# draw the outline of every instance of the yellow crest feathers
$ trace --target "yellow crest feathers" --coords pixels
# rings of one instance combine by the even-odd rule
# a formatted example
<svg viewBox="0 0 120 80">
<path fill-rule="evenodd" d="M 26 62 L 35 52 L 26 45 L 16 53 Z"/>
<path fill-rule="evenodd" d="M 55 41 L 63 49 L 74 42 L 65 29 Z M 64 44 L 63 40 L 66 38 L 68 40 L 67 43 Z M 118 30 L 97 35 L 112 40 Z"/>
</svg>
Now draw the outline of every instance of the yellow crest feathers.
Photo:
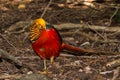
<svg viewBox="0 0 120 80">
<path fill-rule="evenodd" d="M 35 21 L 36 25 L 40 25 L 44 27 L 46 26 L 46 21 L 42 18 L 37 19 Z"/>
</svg>

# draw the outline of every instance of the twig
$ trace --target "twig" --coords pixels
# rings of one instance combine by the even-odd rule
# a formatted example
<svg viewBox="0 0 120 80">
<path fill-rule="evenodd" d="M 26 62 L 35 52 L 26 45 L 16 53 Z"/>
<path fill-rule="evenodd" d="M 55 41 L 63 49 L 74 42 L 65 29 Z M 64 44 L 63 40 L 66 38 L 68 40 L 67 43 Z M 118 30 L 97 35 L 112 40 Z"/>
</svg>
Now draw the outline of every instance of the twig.
<svg viewBox="0 0 120 80">
<path fill-rule="evenodd" d="M 45 14 L 49 7 L 52 1 L 53 0 L 50 0 L 48 4 L 42 14 L 41 17 L 42 18 Z"/>
<path fill-rule="evenodd" d="M 15 53 L 17 54 L 17 50 L 15 46 L 11 43 L 0 33 L 0 35 L 4 40 L 5 38 L 5 41 L 15 49 Z"/>
<path fill-rule="evenodd" d="M 0 80 L 13 79 L 18 79 L 23 75 L 1 75 L 0 78 Z"/>
<path fill-rule="evenodd" d="M 91 28 L 89 24 L 88 23 L 88 27 L 95 32 L 97 33 L 95 34 L 97 34 L 102 38 L 105 40 L 105 39 L 99 32 L 92 28 Z"/>
<path fill-rule="evenodd" d="M 24 37 L 23 42 L 23 44 L 28 37 L 30 33 L 26 33 L 25 37 Z"/>
<path fill-rule="evenodd" d="M 52 80 L 50 78 L 45 75 L 38 73 L 35 73 L 31 74 L 27 74 L 21 75 L 23 74 L 15 75 L 2 75 L 0 76 L 0 80 Z"/>
<path fill-rule="evenodd" d="M 12 32 L 10 33 L 17 34 L 25 32 L 25 29 L 28 27 L 26 26 L 22 28 L 22 30 L 14 32 Z"/>
<path fill-rule="evenodd" d="M 18 66 L 22 66 L 22 62 L 20 61 L 12 55 L 11 54 L 7 52 L 2 49 L 0 49 L 1 58 L 11 63 L 13 63 Z"/>
<path fill-rule="evenodd" d="M 108 36 L 119 36 L 120 34 L 120 32 L 115 32 L 111 34 L 108 34 Z"/>
<path fill-rule="evenodd" d="M 118 60 L 115 60 L 111 62 L 107 63 L 107 65 L 105 65 L 109 68 L 114 68 L 120 66 L 120 59 L 116 59 Z"/>
<path fill-rule="evenodd" d="M 36 59 L 40 59 L 40 57 L 36 56 L 28 56 L 26 57 L 15 57 L 18 59 L 29 59 L 33 60 Z"/>
<path fill-rule="evenodd" d="M 120 75 L 120 67 L 116 67 L 118 68 L 114 70 L 114 72 L 112 80 L 117 80 L 118 77 L 119 79 Z"/>
<path fill-rule="evenodd" d="M 105 75 L 111 73 L 113 73 L 115 71 L 113 70 L 109 71 L 100 72 L 101 75 Z"/>
<path fill-rule="evenodd" d="M 89 29 L 88 25 L 77 24 L 69 23 L 63 23 L 65 24 L 55 25 L 53 26 L 58 30 L 65 30 L 76 29 L 80 28 L 84 30 L 90 30 L 90 27 Z M 91 29 L 93 29 L 99 31 L 112 32 L 120 32 L 120 27 L 119 26 L 113 27 L 99 26 L 94 25 L 90 25 Z"/>
<path fill-rule="evenodd" d="M 80 32 L 80 31 L 76 33 L 74 32 L 60 32 L 60 34 L 65 36 L 66 35 L 71 35 L 75 33 L 76 34 L 81 35 L 90 39 L 91 41 L 103 43 L 120 43 L 120 41 L 116 40 L 104 40 L 96 39 L 88 34 L 87 34 L 83 32 Z"/>
<path fill-rule="evenodd" d="M 18 60 L 18 58 L 14 57 L 14 56 L 7 52 L 2 49 L 0 49 L 0 54 L 2 59 L 6 60 L 8 62 L 13 63 L 16 67 L 20 69 L 21 68 L 26 68 L 34 72 L 36 71 L 32 68 L 34 67 L 32 67 L 27 64 L 25 64 Z"/>
<path fill-rule="evenodd" d="M 80 4 L 81 4 L 93 9 L 98 10 L 97 7 L 96 8 L 93 2 L 94 1 L 85 0 L 87 1 L 78 0 L 74 1 L 72 0 L 70 1 L 71 0 L 65 2 L 69 4 L 68 7 L 69 8 L 79 8 L 79 3 Z M 76 6 L 77 4 L 78 6 Z"/>
<path fill-rule="evenodd" d="M 120 8 L 116 8 L 115 12 L 113 14 L 110 18 L 109 25 L 107 26 L 110 26 L 112 22 L 113 17 L 115 16 L 119 9 Z"/>
</svg>

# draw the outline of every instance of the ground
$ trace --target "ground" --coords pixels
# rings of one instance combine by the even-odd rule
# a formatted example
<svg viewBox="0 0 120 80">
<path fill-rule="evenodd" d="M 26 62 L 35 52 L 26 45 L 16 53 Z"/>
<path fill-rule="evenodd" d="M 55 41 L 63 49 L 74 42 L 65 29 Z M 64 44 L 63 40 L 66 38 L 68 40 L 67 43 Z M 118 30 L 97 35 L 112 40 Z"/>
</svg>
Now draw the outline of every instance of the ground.
<svg viewBox="0 0 120 80">
<path fill-rule="evenodd" d="M 0 18 L 0 33 L 1 31 L 0 40 L 0 49 L 2 49 L 14 56 L 24 64 L 29 67 L 30 67 L 30 69 L 26 67 L 22 68 L 19 67 L 8 61 L 1 58 L 0 63 L 0 79 L 5 80 L 14 80 L 18 79 L 22 76 L 29 74 L 36 74 L 35 76 L 37 75 L 39 71 L 42 71 L 43 67 L 43 60 L 36 55 L 31 46 L 31 43 L 27 35 L 29 34 L 29 30 L 27 27 L 23 32 L 19 32 L 22 29 L 21 26 L 28 26 L 32 23 L 30 21 L 35 19 L 39 17 L 42 13 L 48 2 L 47 0 L 40 1 L 38 0 L 33 1 L 31 0 L 24 0 L 26 1 L 17 0 L 9 1 L 5 0 L 1 0 L 0 11 L 1 9 Z M 49 64 L 49 60 L 47 61 L 48 63 L 47 68 L 48 66 L 48 71 L 49 71 L 53 72 L 47 75 L 41 75 L 44 77 L 41 79 L 50 80 L 120 80 L 120 77 L 116 78 L 115 77 L 116 74 L 119 69 L 119 65 L 111 68 L 110 69 L 107 65 L 108 63 L 119 59 L 120 55 L 119 54 L 113 55 L 82 55 L 71 55 L 69 52 L 61 51 L 60 56 L 56 58 L 54 63 L 53 64 Z M 79 23 L 83 24 L 96 25 L 110 27 L 119 26 L 120 24 L 116 22 L 115 21 L 114 19 L 112 23 L 109 23 L 111 15 L 113 14 L 113 12 L 109 10 L 115 10 L 112 8 L 108 9 L 104 9 L 96 11 L 91 8 L 81 7 L 77 8 L 59 7 L 58 4 L 63 3 L 62 0 L 60 1 L 62 2 L 53 2 L 53 3 L 50 7 L 46 13 L 44 17 L 48 22 L 57 25 L 67 23 L 79 24 Z M 88 49 L 96 50 L 96 51 L 100 52 L 100 51 L 108 53 L 120 53 L 120 37 L 119 35 L 115 36 L 109 36 L 109 35 L 114 33 L 109 32 L 99 31 L 98 32 L 91 30 L 79 29 L 81 30 L 75 29 L 68 29 L 66 30 L 59 30 L 60 33 L 69 32 L 80 32 L 78 31 L 84 32 L 88 34 L 94 38 L 97 38 L 103 40 L 107 39 L 108 40 L 116 40 L 119 42 L 113 42 L 111 43 L 107 42 L 105 43 L 94 41 L 89 38 L 85 36 L 81 36 L 77 34 L 69 35 L 61 35 L 65 43 L 79 47 L 81 46 L 83 48 L 87 50 Z M 22 23 L 21 24 L 17 26 L 20 27 L 12 30 L 10 30 L 10 27 L 12 27 L 16 26 L 20 21 Z M 25 80 L 24 77 L 23 77 L 19 80 Z M 24 25 L 23 25 L 26 21 L 28 23 Z M 42 78 L 39 78 L 35 80 L 39 80 Z M 99 35 L 101 33 L 102 37 Z M 30 80 L 34 80 L 36 79 L 32 79 Z"/>
</svg>

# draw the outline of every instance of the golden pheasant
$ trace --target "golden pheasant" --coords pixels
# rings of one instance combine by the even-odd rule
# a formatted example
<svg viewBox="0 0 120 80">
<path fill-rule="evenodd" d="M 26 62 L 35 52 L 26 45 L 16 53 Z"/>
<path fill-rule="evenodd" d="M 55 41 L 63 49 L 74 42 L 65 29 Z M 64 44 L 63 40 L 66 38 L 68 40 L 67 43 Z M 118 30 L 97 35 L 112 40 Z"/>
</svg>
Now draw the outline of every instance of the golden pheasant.
<svg viewBox="0 0 120 80">
<path fill-rule="evenodd" d="M 43 73 L 47 74 L 45 73 L 47 73 L 46 60 L 46 59 L 50 59 L 51 64 L 52 63 L 55 57 L 59 56 L 60 51 L 64 49 L 66 49 L 70 51 L 85 52 L 84 50 L 79 48 L 68 45 L 63 42 L 60 35 L 56 29 L 51 25 L 46 23 L 46 21 L 44 19 L 40 18 L 38 20 L 37 18 L 31 26 L 30 29 L 30 39 L 32 43 L 32 47 L 39 57 L 41 57 L 44 61 L 44 69 Z"/>
</svg>

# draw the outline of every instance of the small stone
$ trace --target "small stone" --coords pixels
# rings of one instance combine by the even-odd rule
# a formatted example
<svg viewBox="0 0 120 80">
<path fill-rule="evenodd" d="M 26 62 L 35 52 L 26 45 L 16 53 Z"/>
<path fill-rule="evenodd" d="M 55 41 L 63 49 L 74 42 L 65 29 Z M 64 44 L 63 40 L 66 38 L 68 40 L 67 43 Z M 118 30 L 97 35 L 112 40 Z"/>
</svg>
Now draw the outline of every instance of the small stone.
<svg viewBox="0 0 120 80">
<path fill-rule="evenodd" d="M 34 72 L 30 71 L 26 74 L 32 74 Z"/>
<path fill-rule="evenodd" d="M 20 4 L 18 7 L 18 9 L 25 9 L 26 8 L 25 4 Z"/>
</svg>

